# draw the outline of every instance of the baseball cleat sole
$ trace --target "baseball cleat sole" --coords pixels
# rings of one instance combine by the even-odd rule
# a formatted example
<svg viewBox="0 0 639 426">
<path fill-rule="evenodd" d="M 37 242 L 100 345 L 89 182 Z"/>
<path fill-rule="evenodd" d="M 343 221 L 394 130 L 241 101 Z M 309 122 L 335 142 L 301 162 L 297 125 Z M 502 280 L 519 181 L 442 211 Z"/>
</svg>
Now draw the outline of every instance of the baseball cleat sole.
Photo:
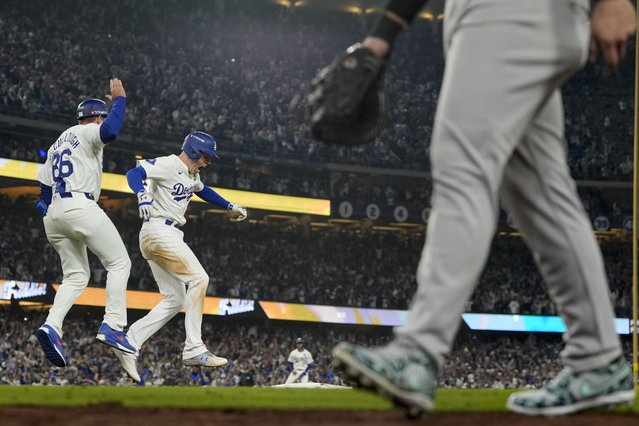
<svg viewBox="0 0 639 426">
<path fill-rule="evenodd" d="M 409 419 L 418 419 L 426 412 L 432 411 L 434 404 L 430 398 L 420 393 L 404 391 L 385 378 L 354 359 L 351 355 L 344 351 L 335 351 L 333 361 L 333 367 L 344 372 L 349 378 L 357 382 L 359 387 L 373 391 L 384 398 L 392 400 L 395 405 L 403 409 L 405 416 Z"/>
<path fill-rule="evenodd" d="M 51 338 L 48 333 L 45 329 L 39 328 L 36 333 L 36 336 L 41 346 L 47 360 L 57 367 L 66 367 L 67 363 L 65 358 L 63 354 L 59 352 L 58 348 L 55 345 L 51 340 Z"/>
</svg>

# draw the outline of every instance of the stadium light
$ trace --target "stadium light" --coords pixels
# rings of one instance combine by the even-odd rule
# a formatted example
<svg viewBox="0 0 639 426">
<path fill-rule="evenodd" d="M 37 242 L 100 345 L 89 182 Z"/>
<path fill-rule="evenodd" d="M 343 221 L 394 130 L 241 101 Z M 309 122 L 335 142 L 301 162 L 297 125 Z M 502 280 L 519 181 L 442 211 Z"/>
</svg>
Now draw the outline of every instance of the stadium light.
<svg viewBox="0 0 639 426">
<path fill-rule="evenodd" d="M 432 21 L 434 17 L 434 16 L 432 13 L 428 12 L 421 12 L 419 15 L 420 18 Z"/>
<path fill-rule="evenodd" d="M 353 5 L 354 6 L 345 6 L 344 9 L 346 11 L 355 14 L 359 15 L 363 13 L 363 9 L 361 7 Z"/>
</svg>

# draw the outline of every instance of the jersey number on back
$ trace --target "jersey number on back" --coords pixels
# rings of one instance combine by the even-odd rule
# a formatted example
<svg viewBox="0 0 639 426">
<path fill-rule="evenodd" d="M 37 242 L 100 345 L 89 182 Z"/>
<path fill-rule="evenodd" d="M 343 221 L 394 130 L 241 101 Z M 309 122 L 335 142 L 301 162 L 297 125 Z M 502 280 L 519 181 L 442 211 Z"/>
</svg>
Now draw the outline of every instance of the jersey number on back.
<svg viewBox="0 0 639 426">
<path fill-rule="evenodd" d="M 56 192 L 65 192 L 64 183 L 64 178 L 66 178 L 73 174 L 73 165 L 69 157 L 72 153 L 71 149 L 66 149 L 59 153 L 54 153 L 52 160 L 52 176 L 55 183 L 56 181 Z"/>
</svg>

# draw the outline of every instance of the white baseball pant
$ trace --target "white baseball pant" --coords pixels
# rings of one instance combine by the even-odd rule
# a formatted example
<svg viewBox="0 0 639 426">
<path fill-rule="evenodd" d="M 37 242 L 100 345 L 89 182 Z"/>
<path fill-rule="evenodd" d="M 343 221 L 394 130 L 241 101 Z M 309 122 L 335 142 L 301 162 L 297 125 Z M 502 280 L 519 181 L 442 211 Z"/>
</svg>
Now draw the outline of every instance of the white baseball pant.
<svg viewBox="0 0 639 426">
<path fill-rule="evenodd" d="M 209 277 L 192 251 L 183 241 L 183 232 L 176 228 L 165 224 L 165 219 L 153 219 L 144 223 L 140 232 L 140 248 L 143 255 L 148 261 L 163 298 L 148 314 L 132 324 L 127 333 L 128 340 L 139 349 L 149 338 L 161 328 L 183 308 L 185 308 L 185 321 L 186 337 L 183 358 L 188 359 L 205 353 L 207 349 L 202 339 L 201 330 L 204 302 L 209 281 Z"/>
<path fill-rule="evenodd" d="M 60 256 L 63 273 L 62 283 L 56 294 L 53 305 L 45 322 L 50 325 L 62 336 L 63 321 L 72 305 L 88 284 L 90 276 L 87 248 L 97 256 L 107 271 L 105 316 L 103 322 L 117 330 L 122 330 L 127 323 L 126 300 L 126 288 L 131 265 L 125 246 L 117 230 L 109 218 L 96 202 L 87 198 L 84 193 L 72 193 L 73 198 L 61 198 L 59 194 L 55 194 L 43 220 L 46 234 L 49 241 Z"/>
</svg>

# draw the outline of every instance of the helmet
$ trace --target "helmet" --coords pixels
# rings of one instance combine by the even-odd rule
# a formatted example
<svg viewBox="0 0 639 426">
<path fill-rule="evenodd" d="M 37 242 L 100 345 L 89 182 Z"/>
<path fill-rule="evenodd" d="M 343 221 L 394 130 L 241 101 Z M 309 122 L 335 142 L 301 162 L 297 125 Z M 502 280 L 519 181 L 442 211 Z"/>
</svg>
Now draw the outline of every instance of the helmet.
<svg viewBox="0 0 639 426">
<path fill-rule="evenodd" d="M 304 339 L 300 337 L 297 338 L 295 343 L 298 344 L 304 344 Z"/>
<path fill-rule="evenodd" d="M 80 103 L 77 107 L 77 120 L 90 117 L 101 116 L 106 116 L 109 114 L 109 110 L 107 104 L 103 101 L 99 99 L 87 99 Z"/>
<path fill-rule="evenodd" d="M 211 135 L 200 131 L 196 131 L 186 136 L 181 149 L 186 153 L 188 157 L 194 160 L 200 160 L 202 153 L 213 158 L 219 158 L 216 151 L 217 147 L 215 140 Z"/>
</svg>

